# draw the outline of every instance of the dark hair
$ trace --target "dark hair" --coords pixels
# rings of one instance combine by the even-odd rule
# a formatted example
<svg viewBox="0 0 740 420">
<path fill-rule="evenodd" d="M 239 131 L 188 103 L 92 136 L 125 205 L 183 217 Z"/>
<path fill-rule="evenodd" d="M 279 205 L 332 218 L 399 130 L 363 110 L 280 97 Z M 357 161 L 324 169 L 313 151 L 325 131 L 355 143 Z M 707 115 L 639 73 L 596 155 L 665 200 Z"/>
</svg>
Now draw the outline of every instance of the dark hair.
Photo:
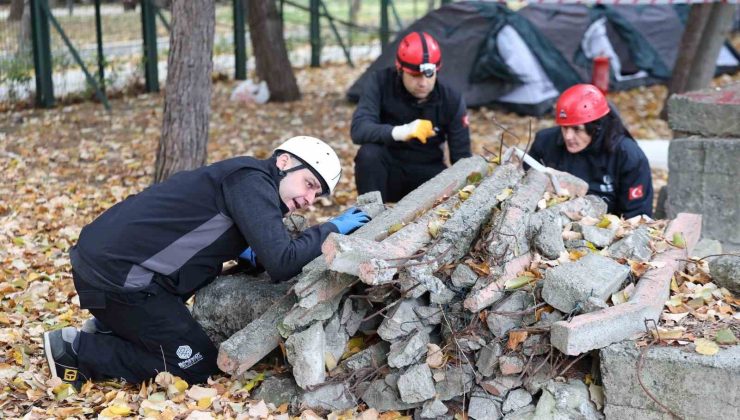
<svg viewBox="0 0 740 420">
<path fill-rule="evenodd" d="M 603 117 L 593 121 L 584 124 L 586 132 L 592 139 L 594 141 L 603 135 L 602 146 L 602 151 L 608 153 L 612 153 L 622 136 L 626 136 L 631 137 L 618 115 L 613 110 Z"/>
</svg>

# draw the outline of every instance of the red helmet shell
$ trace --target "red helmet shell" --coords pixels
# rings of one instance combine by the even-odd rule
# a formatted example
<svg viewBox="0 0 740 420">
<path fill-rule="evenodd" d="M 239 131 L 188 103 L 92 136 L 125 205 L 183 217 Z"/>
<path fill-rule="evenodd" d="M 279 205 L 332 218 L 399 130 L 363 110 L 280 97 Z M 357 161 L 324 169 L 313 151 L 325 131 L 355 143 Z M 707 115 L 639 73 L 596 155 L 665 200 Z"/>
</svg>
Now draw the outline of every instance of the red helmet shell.
<svg viewBox="0 0 740 420">
<path fill-rule="evenodd" d="M 571 126 L 583 124 L 594 121 L 608 114 L 610 111 L 605 95 L 595 86 L 590 84 L 579 84 L 571 87 L 564 91 L 560 96 L 557 102 L 555 112 L 555 119 L 557 124 L 561 126 Z"/>
<path fill-rule="evenodd" d="M 411 32 L 402 39 L 397 49 L 396 62 L 397 69 L 416 75 L 421 74 L 420 65 L 430 63 L 435 65 L 437 72 L 441 67 L 441 51 L 437 42 L 432 36 L 425 32 Z"/>
</svg>

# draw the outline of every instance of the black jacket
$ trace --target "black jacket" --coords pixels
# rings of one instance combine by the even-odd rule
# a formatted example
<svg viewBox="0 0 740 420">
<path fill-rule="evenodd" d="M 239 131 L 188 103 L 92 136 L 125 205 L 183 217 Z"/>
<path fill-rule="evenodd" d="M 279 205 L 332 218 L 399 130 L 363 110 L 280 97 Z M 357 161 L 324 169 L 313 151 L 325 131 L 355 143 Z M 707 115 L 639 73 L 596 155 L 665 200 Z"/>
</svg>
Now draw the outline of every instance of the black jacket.
<svg viewBox="0 0 740 420">
<path fill-rule="evenodd" d="M 72 269 L 86 282 L 99 289 L 115 292 L 137 291 L 145 288 L 155 281 L 174 293 L 186 295 L 211 282 L 220 272 L 224 262 L 236 258 L 249 245 L 274 280 L 285 280 L 299 273 L 304 265 L 319 255 L 322 242 L 332 232 L 338 232 L 335 224 L 327 223 L 310 228 L 293 240 L 281 221 L 287 211 L 278 194 L 279 177 L 275 159 L 259 160 L 248 157 L 237 157 L 191 171 L 178 172 L 163 183 L 154 185 L 116 204 L 82 229 L 78 242 L 71 252 Z"/>
<path fill-rule="evenodd" d="M 358 106 L 353 115 L 351 129 L 351 139 L 356 144 L 376 143 L 386 145 L 393 156 L 398 160 L 416 163 L 437 163 L 443 160 L 442 144 L 447 140 L 450 151 L 450 158 L 453 163 L 462 158 L 471 157 L 470 138 L 465 103 L 460 94 L 442 82 L 438 80 L 428 99 L 421 103 L 406 90 L 395 68 L 389 68 L 375 72 L 370 76 L 365 84 Z M 394 141 L 391 134 L 393 127 L 411 122 L 417 119 L 426 119 L 431 121 L 434 127 L 439 129 L 438 135 L 429 138 L 426 144 L 414 140 L 402 142 Z"/>
<path fill-rule="evenodd" d="M 612 152 L 603 150 L 603 136 L 599 136 L 581 152 L 573 154 L 567 151 L 560 128 L 556 126 L 539 131 L 530 151 L 530 155 L 547 166 L 572 174 L 589 183 L 589 193 L 601 197 L 608 205 L 608 211 L 613 214 L 622 215 L 627 218 L 642 214 L 652 216 L 653 189 L 650 169 L 647 158 L 634 139 L 628 136 L 622 136 L 612 147 Z"/>
</svg>

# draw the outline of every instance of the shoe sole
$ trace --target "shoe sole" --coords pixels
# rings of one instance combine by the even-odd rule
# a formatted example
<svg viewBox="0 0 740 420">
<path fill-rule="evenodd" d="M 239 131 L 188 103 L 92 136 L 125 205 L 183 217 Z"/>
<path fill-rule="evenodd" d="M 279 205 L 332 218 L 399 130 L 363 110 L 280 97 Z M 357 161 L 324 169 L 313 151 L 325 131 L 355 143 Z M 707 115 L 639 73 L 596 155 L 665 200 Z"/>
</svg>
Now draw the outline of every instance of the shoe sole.
<svg viewBox="0 0 740 420">
<path fill-rule="evenodd" d="M 56 363 L 53 357 L 52 350 L 51 352 L 50 337 L 49 339 L 50 332 L 45 332 L 43 336 L 44 351 L 50 371 L 52 378 L 58 378 L 58 375 L 56 371 Z"/>
</svg>

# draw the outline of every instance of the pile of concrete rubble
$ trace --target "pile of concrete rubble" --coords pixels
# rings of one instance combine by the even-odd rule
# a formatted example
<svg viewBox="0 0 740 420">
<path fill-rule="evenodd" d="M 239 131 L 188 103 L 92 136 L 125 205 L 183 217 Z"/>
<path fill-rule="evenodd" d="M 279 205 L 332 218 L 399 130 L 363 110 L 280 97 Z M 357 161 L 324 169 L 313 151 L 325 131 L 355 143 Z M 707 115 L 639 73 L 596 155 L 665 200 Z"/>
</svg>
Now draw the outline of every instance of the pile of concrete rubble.
<svg viewBox="0 0 740 420">
<path fill-rule="evenodd" d="M 587 183 L 561 172 L 555 179 L 535 170 L 523 171 L 519 162 L 492 164 L 479 156 L 460 161 L 387 210 L 376 193 L 359 197 L 357 205 L 372 215 L 374 220 L 350 236 L 331 234 L 322 246 L 323 256 L 306 266 L 294 282 L 273 286 L 268 279 L 247 283 L 242 276 L 224 277 L 199 293 L 193 313 L 215 341 L 220 342 L 219 367 L 237 377 L 248 376 L 254 365 L 283 343 L 303 407 L 333 411 L 356 407 L 361 401 L 378 411 L 415 409 L 415 418 L 448 418 L 463 410 L 473 419 L 518 418 L 602 418 L 598 387 L 583 383 L 584 372 L 573 372 L 577 356 L 628 338 L 645 329 L 644 319 L 658 319 L 672 274 L 698 238 L 701 217 L 683 213 L 668 224 L 638 217 L 627 221 L 606 214 L 606 204 L 599 198 L 587 195 Z M 276 385 L 267 381 L 257 395 Z"/>
</svg>

